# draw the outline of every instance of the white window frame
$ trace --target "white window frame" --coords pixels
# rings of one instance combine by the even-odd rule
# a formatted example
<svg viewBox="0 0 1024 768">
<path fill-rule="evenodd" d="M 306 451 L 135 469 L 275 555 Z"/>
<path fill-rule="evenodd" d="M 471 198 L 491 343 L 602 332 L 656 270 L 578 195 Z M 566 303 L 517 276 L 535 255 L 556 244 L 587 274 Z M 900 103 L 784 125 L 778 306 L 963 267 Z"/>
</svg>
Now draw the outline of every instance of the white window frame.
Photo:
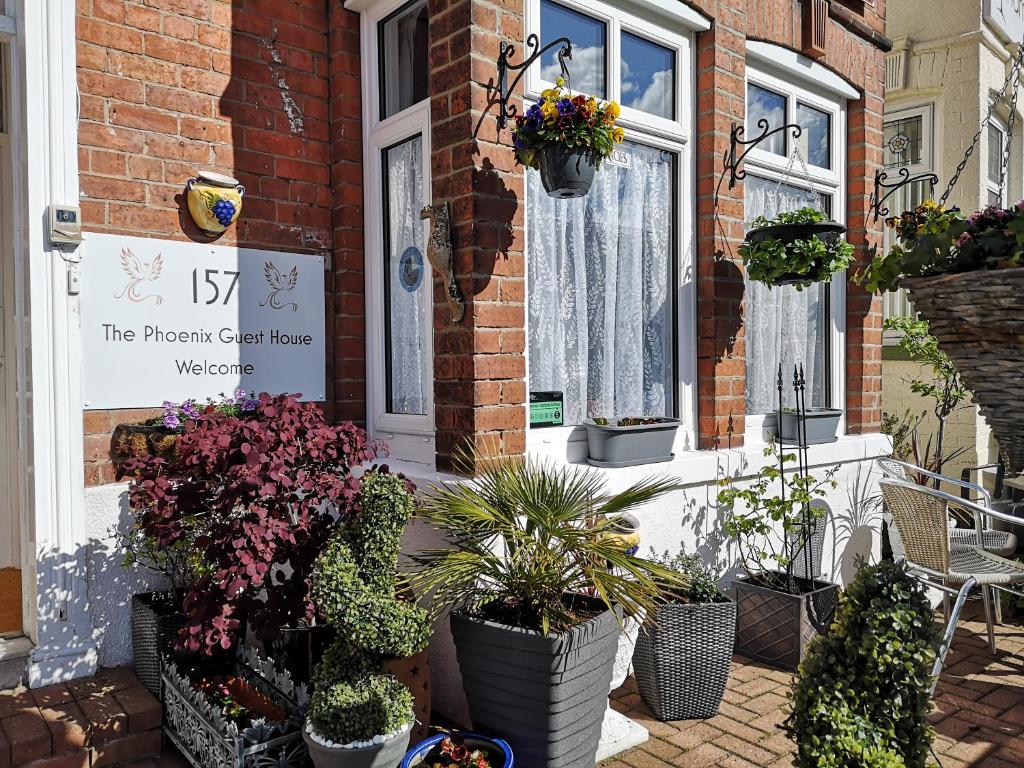
<svg viewBox="0 0 1024 768">
<path fill-rule="evenodd" d="M 786 180 L 787 184 L 799 187 L 807 186 L 817 192 L 831 197 L 832 218 L 840 223 L 846 223 L 846 161 L 847 107 L 846 100 L 829 91 L 812 89 L 806 82 L 787 79 L 761 69 L 747 58 L 746 83 L 758 85 L 785 96 L 787 100 L 786 124 L 796 123 L 795 113 L 797 101 L 830 114 L 830 170 L 806 163 L 809 180 L 805 180 L 799 161 L 795 161 Z M 827 362 L 832 407 L 843 411 L 838 434 L 845 434 L 846 414 L 846 271 L 833 276 L 829 289 L 829 315 L 827 319 L 831 355 Z M 785 178 L 788 158 L 754 147 L 743 161 L 746 174 L 776 182 Z M 764 414 L 748 414 L 745 419 L 745 443 L 750 444 L 762 443 Z M 792 153 L 796 142 L 790 133 L 786 149 Z M 747 139 L 757 135 L 756 126 L 751 126 Z"/>
<path fill-rule="evenodd" d="M 1008 199 L 1008 189 L 1010 184 L 1013 156 L 1012 147 L 1002 190 L 1000 193 L 998 179 L 993 181 L 989 178 L 987 162 L 984 169 L 984 178 L 985 188 L 982 209 L 990 205 L 989 199 L 992 194 L 998 196 L 1000 206 L 1006 207 Z M 989 132 L 993 127 L 1001 135 L 999 163 L 1002 164 L 1002 158 L 1008 139 L 1008 128 L 1002 119 L 993 114 L 985 131 L 986 153 L 986 158 L 990 160 L 992 149 L 989 137 Z"/>
<path fill-rule="evenodd" d="M 922 135 L 921 162 L 891 168 L 883 168 L 889 175 L 890 180 L 902 168 L 906 168 L 911 175 L 932 172 L 934 167 L 933 147 L 935 130 L 933 105 L 929 103 L 911 107 L 901 108 L 891 113 L 887 112 L 884 117 L 884 125 L 899 120 L 907 121 L 916 117 L 921 117 Z M 883 149 L 883 164 L 884 162 L 884 147 Z"/>
<path fill-rule="evenodd" d="M 387 352 L 385 333 L 384 204 L 383 151 L 417 135 L 422 137 L 423 198 L 426 204 L 431 200 L 431 161 L 430 106 L 429 97 L 384 119 L 380 117 L 378 24 L 384 19 L 407 4 L 410 0 L 383 0 L 361 9 L 363 124 L 364 128 L 363 157 L 364 180 L 366 352 L 366 391 L 367 427 L 372 437 L 387 440 L 392 458 L 435 466 L 435 444 L 433 347 L 432 272 L 425 275 L 426 289 L 431 291 L 431 301 L 426 302 L 424 362 L 429 366 L 425 380 L 426 413 L 414 415 L 389 412 L 387 400 Z M 425 238 L 429 233 L 429 221 L 423 221 Z"/>
<path fill-rule="evenodd" d="M 675 301 L 676 321 L 673 331 L 676 354 L 674 363 L 675 414 L 681 421 L 674 447 L 676 453 L 696 449 L 696 292 L 694 254 L 694 223 L 696 211 L 695 173 L 691 138 L 694 134 L 695 52 L 693 29 L 707 29 L 698 18 L 667 16 L 660 11 L 643 18 L 618 7 L 594 0 L 552 0 L 560 5 L 606 22 L 606 99 L 621 102 L 620 32 L 625 31 L 650 40 L 675 52 L 675 116 L 674 120 L 623 107 L 618 122 L 625 130 L 627 140 L 676 154 L 674 181 L 677 201 L 674 224 L 675 281 L 669 288 Z M 546 453 L 565 460 L 580 461 L 586 457 L 586 431 L 580 426 L 531 428 L 527 417 L 527 452 Z M 540 77 L 540 65 L 537 61 L 526 74 L 525 101 L 536 99 L 542 90 L 554 86 Z M 540 0 L 526 0 L 527 33 L 540 34 Z M 529 392 L 529 328 L 527 319 L 526 382 Z M 529 291 L 529 273 L 526 277 L 527 303 Z M 542 45 L 554 38 L 541 39 Z"/>
</svg>

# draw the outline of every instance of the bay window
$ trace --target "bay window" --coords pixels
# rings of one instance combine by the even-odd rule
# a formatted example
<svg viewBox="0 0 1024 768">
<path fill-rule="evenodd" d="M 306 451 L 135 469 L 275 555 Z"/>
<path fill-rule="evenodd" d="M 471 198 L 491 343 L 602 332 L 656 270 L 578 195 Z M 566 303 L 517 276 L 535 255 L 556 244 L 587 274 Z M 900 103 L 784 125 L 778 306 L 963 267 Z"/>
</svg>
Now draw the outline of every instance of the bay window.
<svg viewBox="0 0 1024 768">
<path fill-rule="evenodd" d="M 770 129 L 796 123 L 803 131 L 797 138 L 789 131 L 780 131 L 756 146 L 746 158 L 744 213 L 748 228 L 757 216 L 769 218 L 805 207 L 817 208 L 842 223 L 844 216 L 844 169 L 845 102 L 824 92 L 748 63 L 746 139 L 761 135 L 760 120 L 766 120 Z M 747 279 L 745 289 L 746 410 L 749 436 L 756 438 L 761 434 L 762 417 L 778 408 L 777 380 L 780 363 L 783 371 L 783 406 L 793 406 L 792 378 L 795 366 L 804 366 L 807 407 L 842 407 L 842 348 L 838 337 L 844 318 L 845 276 L 839 275 L 830 283 L 815 284 L 800 291 L 791 286 L 767 286 Z"/>
<path fill-rule="evenodd" d="M 691 271 L 686 265 L 692 205 L 689 166 L 691 51 L 689 38 L 600 2 L 534 0 L 527 9 L 542 45 L 564 35 L 573 41 L 573 53 L 568 65 L 572 90 L 621 103 L 620 123 L 627 137 L 600 169 L 587 196 L 569 201 L 546 196 L 537 172 L 526 172 L 526 232 L 528 389 L 532 392 L 557 392 L 563 397 L 564 425 L 577 425 L 589 417 L 678 416 L 692 429 L 692 383 L 695 349 Z M 534 98 L 561 73 L 553 50 L 531 72 L 527 99 Z"/>
</svg>

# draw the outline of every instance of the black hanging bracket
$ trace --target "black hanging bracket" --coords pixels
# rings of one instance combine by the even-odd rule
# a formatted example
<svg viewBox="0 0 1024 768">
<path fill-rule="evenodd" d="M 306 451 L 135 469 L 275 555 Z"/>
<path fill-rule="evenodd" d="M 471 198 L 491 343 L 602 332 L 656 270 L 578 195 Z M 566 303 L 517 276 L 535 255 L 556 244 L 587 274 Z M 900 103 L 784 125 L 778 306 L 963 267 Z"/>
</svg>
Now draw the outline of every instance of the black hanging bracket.
<svg viewBox="0 0 1024 768">
<path fill-rule="evenodd" d="M 515 108 L 508 103 L 516 87 L 531 64 L 547 51 L 557 46 L 562 46 L 557 54 L 559 64 L 563 76 L 568 82 L 569 74 L 564 60 L 572 58 L 572 45 L 569 37 L 561 37 L 541 47 L 537 34 L 531 34 L 527 37 L 526 46 L 532 51 L 518 64 L 511 64 L 510 59 L 515 53 L 515 45 L 503 42 L 500 45 L 497 63 L 498 80 L 497 93 L 499 110 L 498 117 L 499 128 L 505 128 L 509 120 L 515 116 Z M 510 70 L 519 72 L 510 85 L 506 82 Z"/>
<path fill-rule="evenodd" d="M 762 132 L 754 138 L 747 140 L 741 139 L 745 132 L 744 126 L 733 123 L 730 132 L 730 148 L 725 158 L 725 170 L 730 173 L 729 189 L 733 188 L 736 182 L 745 178 L 747 173 L 740 166 L 748 153 L 758 144 L 766 138 L 784 131 L 791 130 L 791 135 L 795 139 L 802 135 L 802 128 L 796 124 L 787 124 L 771 129 L 767 119 L 761 117 L 758 121 L 758 127 Z"/>
<path fill-rule="evenodd" d="M 883 207 L 885 201 L 900 189 L 910 184 L 926 180 L 930 185 L 933 192 L 939 177 L 933 173 L 923 173 L 911 175 L 908 168 L 901 168 L 898 172 L 899 179 L 892 183 L 887 182 L 888 174 L 882 170 L 876 170 L 874 181 L 874 189 L 870 201 L 870 208 L 873 214 L 873 220 L 877 222 L 880 218 L 889 217 L 890 210 L 887 206 Z"/>
</svg>

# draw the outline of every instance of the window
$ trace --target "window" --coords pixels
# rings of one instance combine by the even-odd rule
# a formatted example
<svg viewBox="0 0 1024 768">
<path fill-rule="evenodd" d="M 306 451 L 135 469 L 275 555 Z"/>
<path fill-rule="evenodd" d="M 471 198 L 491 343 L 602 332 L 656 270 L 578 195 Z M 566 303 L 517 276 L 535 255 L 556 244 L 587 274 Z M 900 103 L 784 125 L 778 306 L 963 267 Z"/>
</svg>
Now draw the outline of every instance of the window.
<svg viewBox="0 0 1024 768">
<path fill-rule="evenodd" d="M 628 137 L 611 159 L 603 164 L 587 197 L 565 201 L 546 196 L 537 173 L 526 174 L 528 385 L 531 392 L 561 392 L 565 425 L 575 425 L 590 417 L 679 416 L 691 427 L 689 393 L 695 340 L 678 333 L 684 311 L 680 303 L 681 244 L 690 232 L 683 191 L 689 187 L 688 108 L 690 40 L 603 3 L 571 4 L 566 0 L 536 0 L 533 6 L 542 44 L 564 34 L 573 40 L 573 59 L 569 63 L 572 89 L 585 92 L 589 83 L 623 106 L 620 121 Z M 559 74 L 555 57 L 547 57 L 527 88 L 535 95 Z M 692 320 L 685 331 L 692 335 Z"/>
<path fill-rule="evenodd" d="M 1001 125 L 997 124 L 994 119 L 989 123 L 987 133 L 988 144 L 986 185 L 987 189 L 987 205 L 1006 206 L 1006 174 L 1008 169 L 1004 163 L 1005 143 L 1005 131 Z"/>
<path fill-rule="evenodd" d="M 897 180 L 899 172 L 903 169 L 914 175 L 932 172 L 932 107 L 926 106 L 903 110 L 887 116 L 884 125 L 884 164 L 890 182 Z M 890 211 L 890 215 L 897 215 L 907 210 L 912 210 L 926 200 L 935 196 L 935 191 L 929 181 L 918 181 L 899 188 L 884 204 Z M 915 312 L 904 288 L 883 294 L 883 319 L 914 316 Z M 883 335 L 883 343 L 887 345 L 898 343 L 898 333 L 886 331 Z M 892 243 L 893 232 L 887 226 L 884 233 L 883 248 L 888 249 Z"/>
<path fill-rule="evenodd" d="M 794 140 L 788 131 L 780 132 L 756 147 L 747 157 L 744 216 L 748 223 L 758 216 L 775 217 L 778 213 L 816 206 L 832 218 L 843 218 L 843 179 L 840 172 L 844 165 L 840 150 L 845 133 L 844 104 L 755 69 L 748 62 L 747 107 L 749 136 L 761 134 L 757 121 L 765 118 L 771 130 L 789 122 L 801 126 L 802 134 Z M 795 365 L 803 365 L 807 384 L 807 406 L 826 407 L 838 401 L 834 379 L 835 357 L 840 347 L 832 338 L 846 290 L 841 278 L 837 278 L 835 287 L 823 283 L 800 291 L 790 286 L 769 287 L 752 281 L 746 282 L 744 319 L 747 372 L 746 391 L 747 413 L 754 417 L 772 412 L 778 407 L 777 378 L 780 363 L 784 375 L 783 405 L 792 406 L 791 374 Z M 761 418 L 748 418 L 748 430 L 755 435 L 760 433 Z M 807 164 L 793 162 L 797 151 Z"/>
<path fill-rule="evenodd" d="M 430 201 L 429 101 L 427 84 L 428 56 L 425 1 L 383 0 L 364 13 L 361 40 L 364 52 L 364 88 L 377 95 L 364 103 L 364 191 L 366 292 L 367 424 L 372 435 L 387 440 L 393 458 L 430 464 L 434 464 L 432 280 L 426 257 L 427 224 L 420 212 Z"/>
<path fill-rule="evenodd" d="M 379 22 L 379 48 L 381 60 L 379 84 L 380 118 L 385 119 L 423 100 L 428 96 L 429 53 L 427 0 L 419 0 L 404 6 Z"/>
</svg>

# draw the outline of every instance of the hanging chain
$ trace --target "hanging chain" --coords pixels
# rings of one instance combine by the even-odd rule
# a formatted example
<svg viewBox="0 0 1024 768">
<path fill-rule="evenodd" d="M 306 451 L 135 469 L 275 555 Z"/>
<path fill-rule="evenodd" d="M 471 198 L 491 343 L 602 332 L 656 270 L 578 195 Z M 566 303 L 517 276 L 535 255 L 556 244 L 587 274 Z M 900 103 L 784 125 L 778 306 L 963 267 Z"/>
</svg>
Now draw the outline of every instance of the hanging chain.
<svg viewBox="0 0 1024 768">
<path fill-rule="evenodd" d="M 794 143 L 794 147 L 793 151 L 789 156 L 786 167 L 776 186 L 774 197 L 776 201 L 782 201 L 782 188 L 787 180 L 791 177 L 792 168 L 795 160 L 799 160 L 801 167 L 804 179 L 807 185 L 808 189 L 813 195 L 812 201 L 815 209 L 821 212 L 822 208 L 821 194 L 814 188 L 810 173 L 802 154 L 798 143 Z M 775 217 L 780 213 L 779 208 L 779 203 L 776 202 L 774 213 Z"/>
<path fill-rule="evenodd" d="M 1016 110 L 1019 91 L 1019 87 L 1013 87 L 1009 107 L 1009 115 L 1007 123 L 1007 130 L 1002 153 L 998 191 L 1001 205 L 1009 166 L 1014 126 L 1016 119 Z"/>
<path fill-rule="evenodd" d="M 1020 45 L 1017 56 L 1006 80 L 990 106 L 978 130 L 975 134 L 963 158 L 957 167 L 946 188 L 938 202 L 943 208 L 948 198 L 979 143 L 981 136 L 991 121 L 998 103 L 1005 98 L 1008 88 L 1012 87 L 1016 91 L 1022 67 L 1024 63 L 1024 45 Z M 1010 137 L 1006 138 L 1008 145 Z"/>
</svg>

